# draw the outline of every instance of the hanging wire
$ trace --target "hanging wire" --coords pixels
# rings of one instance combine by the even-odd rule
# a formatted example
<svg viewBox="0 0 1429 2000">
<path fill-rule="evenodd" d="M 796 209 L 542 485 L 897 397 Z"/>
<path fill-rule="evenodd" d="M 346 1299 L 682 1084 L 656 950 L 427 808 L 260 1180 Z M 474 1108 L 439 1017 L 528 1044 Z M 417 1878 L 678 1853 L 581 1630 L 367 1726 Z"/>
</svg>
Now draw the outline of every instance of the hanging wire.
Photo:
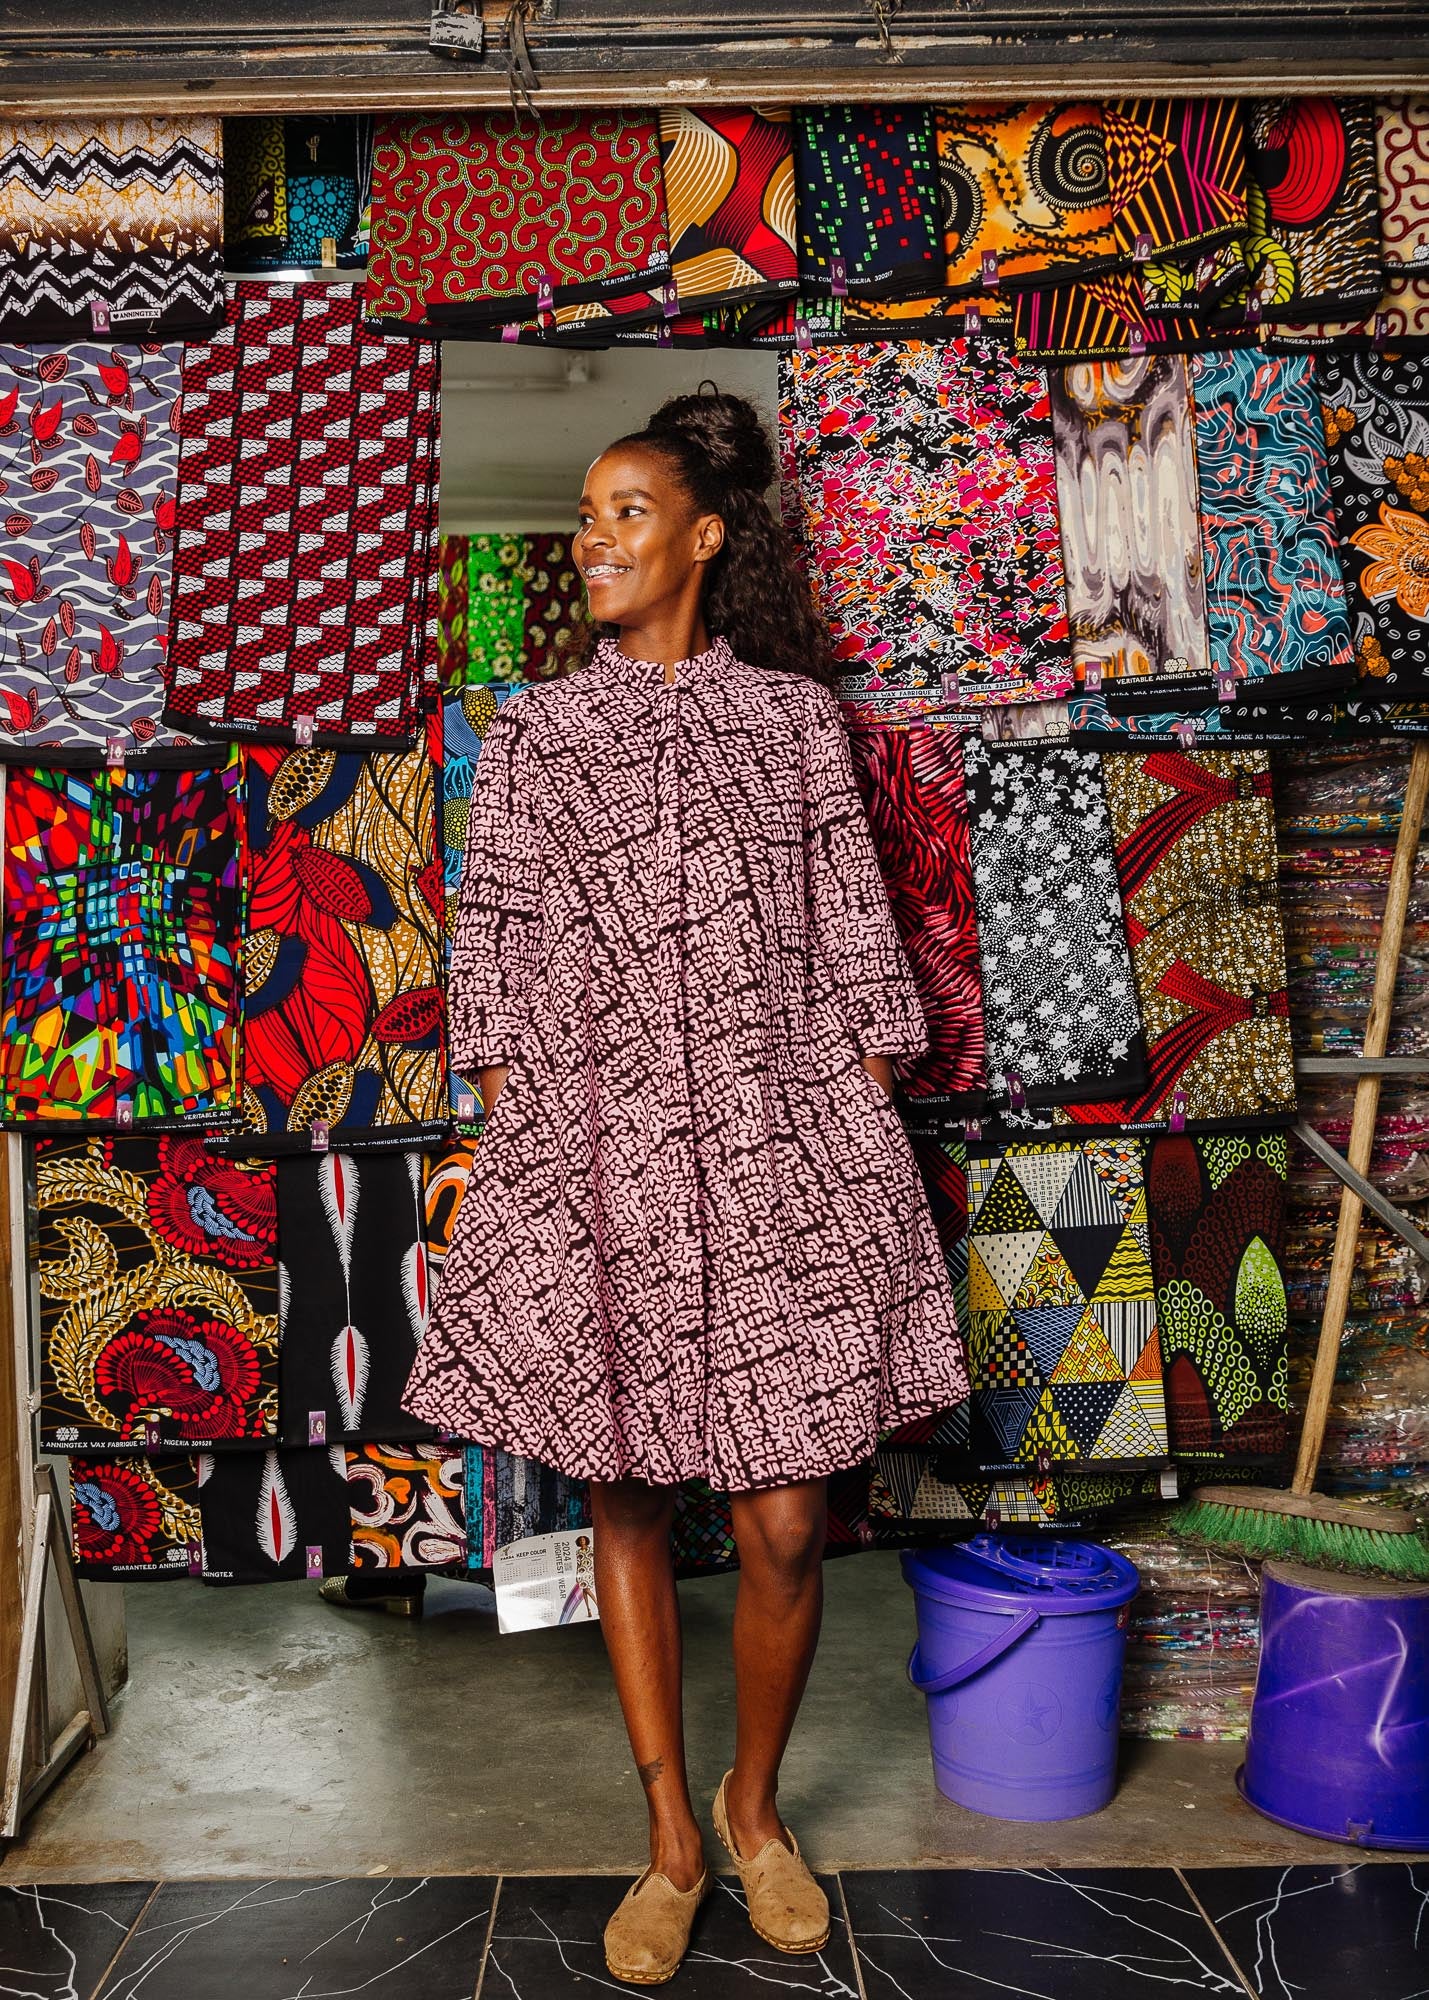
<svg viewBox="0 0 1429 2000">
<path fill-rule="evenodd" d="M 903 0 L 866 0 L 874 19 L 880 42 L 879 61 L 902 64 L 904 58 L 894 45 L 891 29 L 891 24 L 901 5 Z"/>
<path fill-rule="evenodd" d="M 531 113 L 535 109 L 532 93 L 541 86 L 531 54 L 527 33 L 527 23 L 538 18 L 541 0 L 514 0 L 507 21 L 507 73 L 513 111 L 525 110 Z"/>
</svg>

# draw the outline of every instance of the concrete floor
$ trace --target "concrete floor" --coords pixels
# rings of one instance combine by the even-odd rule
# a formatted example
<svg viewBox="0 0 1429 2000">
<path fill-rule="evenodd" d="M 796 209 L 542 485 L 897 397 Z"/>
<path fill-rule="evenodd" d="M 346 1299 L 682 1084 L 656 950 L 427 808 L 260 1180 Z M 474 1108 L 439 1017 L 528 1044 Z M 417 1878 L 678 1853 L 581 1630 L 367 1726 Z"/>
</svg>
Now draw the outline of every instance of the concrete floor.
<svg viewBox="0 0 1429 2000">
<path fill-rule="evenodd" d="M 115 1703 L 113 1732 L 62 1781 L 0 1863 L 0 1882 L 240 1876 L 633 1872 L 643 1863 L 644 1808 L 595 1627 L 500 1637 L 485 1593 L 437 1581 L 422 1624 L 333 1610 L 301 1584 L 224 1590 L 173 1583 L 129 1591 L 131 1680 Z M 1244 1807 L 1234 1791 L 1237 1745 L 1128 1744 L 1119 1795 L 1106 1812 L 1044 1828 L 977 1817 L 943 1800 L 933 1786 L 923 1706 L 902 1671 L 913 1634 L 912 1602 L 892 1555 L 867 1554 L 829 1564 L 825 1636 L 785 1769 L 782 1803 L 815 1867 L 1185 1865 L 1327 1861 L 1339 1851 L 1279 1829 Z M 709 1800 L 728 1761 L 734 1734 L 728 1656 L 734 1577 L 685 1584 L 688 1759 L 697 1803 Z"/>
</svg>

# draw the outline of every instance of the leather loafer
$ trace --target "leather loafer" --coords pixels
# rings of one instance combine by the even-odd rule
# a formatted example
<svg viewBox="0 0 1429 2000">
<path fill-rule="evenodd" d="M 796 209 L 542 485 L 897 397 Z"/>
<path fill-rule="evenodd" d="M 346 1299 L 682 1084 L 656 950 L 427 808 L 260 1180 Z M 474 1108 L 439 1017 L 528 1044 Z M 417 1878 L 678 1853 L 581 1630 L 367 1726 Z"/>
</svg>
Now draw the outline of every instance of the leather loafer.
<svg viewBox="0 0 1429 2000">
<path fill-rule="evenodd" d="M 606 1965 L 613 1976 L 627 1983 L 652 1986 L 665 1983 L 677 1972 L 687 1950 L 695 1917 L 712 1883 L 707 1869 L 693 1888 L 684 1892 L 651 1867 L 632 1886 L 607 1923 L 604 1934 Z"/>
<path fill-rule="evenodd" d="M 788 1845 L 777 1839 L 769 1839 L 753 1857 L 746 1859 L 737 1851 L 729 1826 L 725 1793 L 731 1773 L 726 1773 L 714 1800 L 713 1817 L 716 1830 L 736 1867 L 745 1893 L 752 1927 L 763 1940 L 784 1953 L 806 1953 L 818 1950 L 827 1942 L 830 1926 L 829 1901 L 804 1862 L 793 1834 L 785 1827 Z"/>
</svg>

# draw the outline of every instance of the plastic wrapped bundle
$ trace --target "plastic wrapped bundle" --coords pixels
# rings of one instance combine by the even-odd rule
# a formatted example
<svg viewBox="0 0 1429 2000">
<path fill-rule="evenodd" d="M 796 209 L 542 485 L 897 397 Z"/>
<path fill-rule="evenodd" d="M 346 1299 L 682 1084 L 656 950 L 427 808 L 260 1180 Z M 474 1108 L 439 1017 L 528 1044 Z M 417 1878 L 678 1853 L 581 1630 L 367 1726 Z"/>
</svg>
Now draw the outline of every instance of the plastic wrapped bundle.
<svg viewBox="0 0 1429 2000">
<path fill-rule="evenodd" d="M 1131 1606 L 1122 1699 L 1122 1733 L 1143 1738 L 1195 1737 L 1205 1740 L 1241 1740 L 1246 1734 L 1259 1648 L 1258 1577 L 1250 1563 L 1177 1541 L 1166 1534 L 1161 1518 L 1148 1515 L 1101 1538 L 1137 1563 L 1143 1588 Z"/>
<path fill-rule="evenodd" d="M 1297 752 L 1280 777 L 1277 789 L 1277 823 L 1282 842 L 1321 835 L 1343 836 L 1393 836 L 1399 829 L 1408 765 L 1403 743 L 1390 739 L 1346 747 L 1332 744 L 1309 746 Z"/>
</svg>

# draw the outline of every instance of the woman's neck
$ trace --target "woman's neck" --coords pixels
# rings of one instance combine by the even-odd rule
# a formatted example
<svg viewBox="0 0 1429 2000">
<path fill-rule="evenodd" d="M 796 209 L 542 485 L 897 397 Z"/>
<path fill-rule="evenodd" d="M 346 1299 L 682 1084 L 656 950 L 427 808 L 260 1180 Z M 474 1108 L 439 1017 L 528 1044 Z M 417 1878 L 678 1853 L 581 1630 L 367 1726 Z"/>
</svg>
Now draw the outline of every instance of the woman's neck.
<svg viewBox="0 0 1429 2000">
<path fill-rule="evenodd" d="M 708 650 L 710 639 L 703 617 L 697 609 L 692 612 L 682 610 L 663 617 L 654 617 L 639 626 L 627 625 L 620 629 L 618 643 L 621 651 L 629 658 L 662 665 L 666 683 L 673 682 L 677 665 Z"/>
</svg>

